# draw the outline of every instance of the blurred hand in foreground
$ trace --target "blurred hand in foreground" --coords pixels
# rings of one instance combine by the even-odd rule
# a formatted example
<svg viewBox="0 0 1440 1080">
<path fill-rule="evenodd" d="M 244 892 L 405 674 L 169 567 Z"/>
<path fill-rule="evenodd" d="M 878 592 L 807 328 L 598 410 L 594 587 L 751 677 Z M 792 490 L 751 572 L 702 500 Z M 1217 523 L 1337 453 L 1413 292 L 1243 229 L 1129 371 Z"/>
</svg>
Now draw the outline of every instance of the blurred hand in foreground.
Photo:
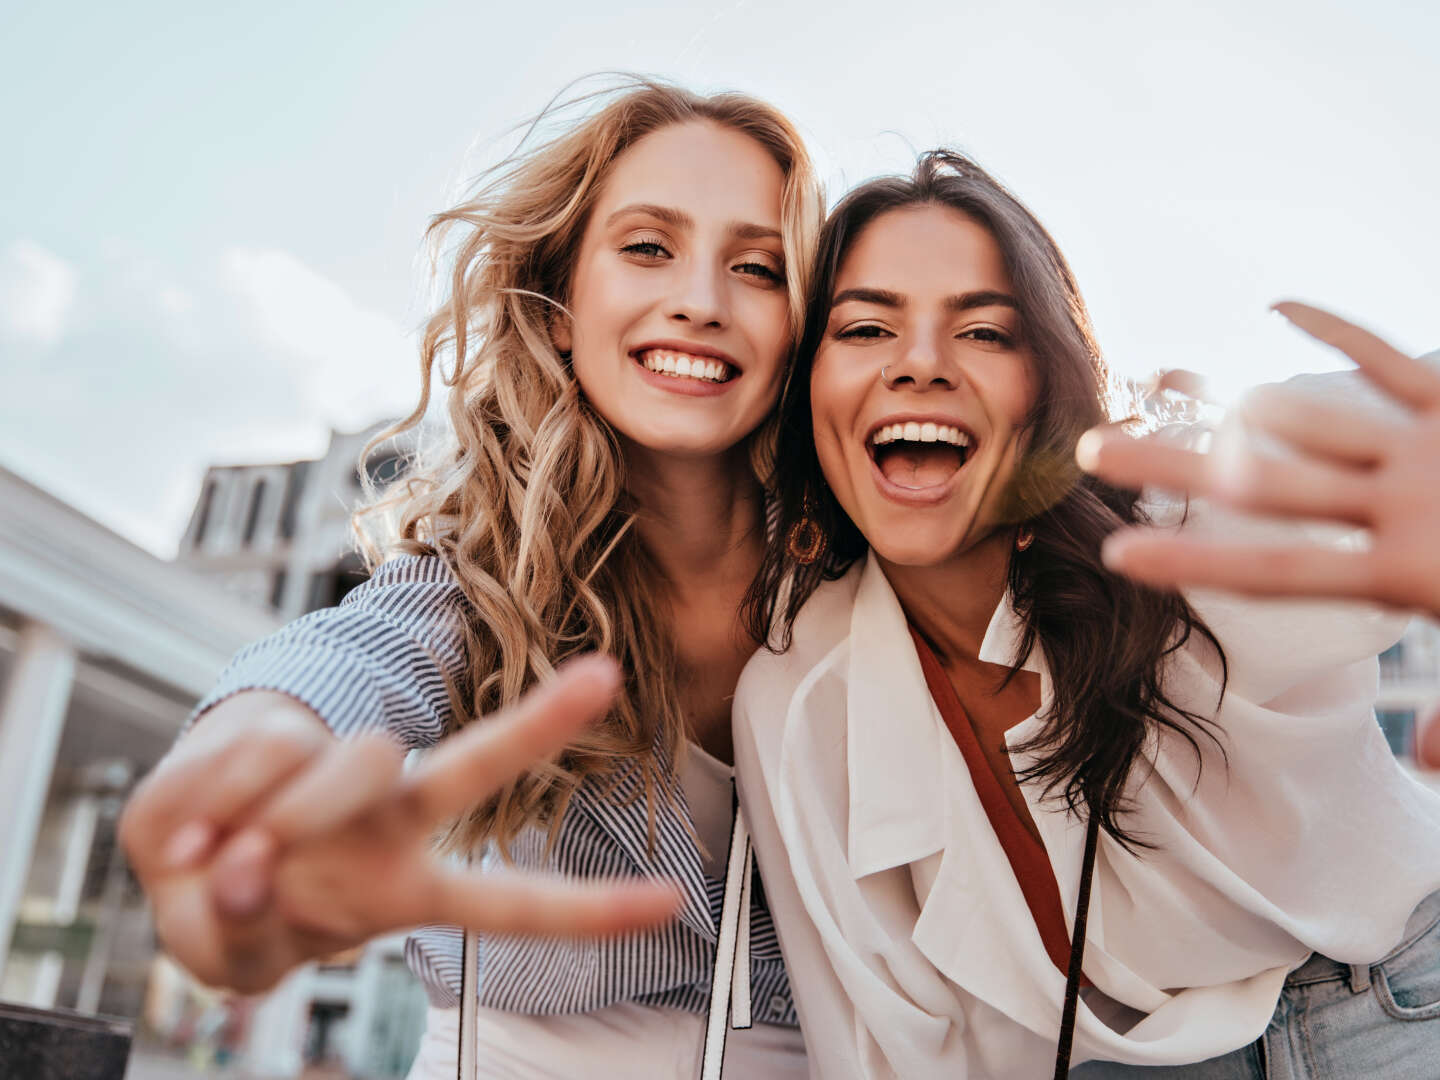
<svg viewBox="0 0 1440 1080">
<path fill-rule="evenodd" d="M 673 915 L 678 899 L 671 887 L 657 882 L 582 883 L 457 867 L 434 853 L 435 829 L 458 816 L 527 768 L 560 752 L 580 727 L 605 713 L 619 683 L 614 662 L 593 656 L 567 665 L 553 682 L 528 694 L 517 705 L 445 739 L 413 770 L 402 772 L 403 751 L 381 735 L 338 741 L 311 710 L 285 695 L 257 691 L 240 694 L 216 706 L 136 790 L 121 820 L 120 839 L 154 907 L 157 931 L 165 948 L 203 982 L 248 993 L 268 989 L 299 963 L 336 953 L 386 931 L 434 922 L 489 932 L 567 936 L 608 936 L 653 926 Z"/>
<path fill-rule="evenodd" d="M 1120 529 L 1105 541 L 1105 563 L 1119 573 L 1156 585 L 1203 585 L 1258 595 L 1363 599 L 1440 618 L 1440 371 L 1398 352 L 1376 336 L 1320 309 L 1293 302 L 1276 305 L 1276 310 L 1313 337 L 1339 349 L 1356 362 L 1364 376 L 1401 409 L 1387 414 L 1355 402 L 1342 406 L 1295 386 L 1266 386 L 1251 393 L 1239 407 L 1246 427 L 1273 437 L 1294 453 L 1286 457 L 1249 451 L 1212 455 L 1179 448 L 1152 437 L 1134 438 L 1112 428 L 1097 428 L 1083 436 L 1075 454 L 1082 469 L 1126 488 L 1153 487 L 1195 496 L 1263 515 L 1321 520 L 1365 528 L 1370 542 L 1361 550 L 1344 550 L 1310 543 L 1241 544 L 1142 527 Z"/>
<path fill-rule="evenodd" d="M 1325 311 L 1290 301 L 1274 308 L 1310 336 L 1343 352 L 1397 409 L 1384 412 L 1356 401 L 1340 405 L 1294 386 L 1266 386 L 1251 393 L 1239 407 L 1245 427 L 1274 438 L 1288 450 L 1287 457 L 1247 450 L 1212 455 L 1179 448 L 1152 437 L 1133 438 L 1113 428 L 1096 428 L 1082 436 L 1075 455 L 1081 467 L 1113 484 L 1129 488 L 1152 487 L 1205 498 L 1246 512 L 1363 527 L 1368 543 L 1352 551 L 1315 543 L 1242 543 L 1156 528 L 1126 527 L 1108 537 L 1101 552 L 1107 567 L 1134 579 L 1159 586 L 1208 586 L 1254 595 L 1367 600 L 1440 618 L 1440 370 L 1403 354 L 1373 334 Z M 1420 762 L 1440 768 L 1440 722 L 1420 734 Z M 1182 375 L 1164 384 L 1185 389 L 1195 383 Z"/>
</svg>

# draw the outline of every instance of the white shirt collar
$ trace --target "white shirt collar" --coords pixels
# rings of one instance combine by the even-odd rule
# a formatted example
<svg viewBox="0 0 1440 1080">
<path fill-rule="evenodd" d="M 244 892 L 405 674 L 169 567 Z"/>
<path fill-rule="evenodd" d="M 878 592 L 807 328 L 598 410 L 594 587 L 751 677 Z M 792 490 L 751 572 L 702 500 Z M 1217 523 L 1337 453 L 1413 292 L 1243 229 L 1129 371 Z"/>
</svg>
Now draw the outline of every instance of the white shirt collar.
<svg viewBox="0 0 1440 1080">
<path fill-rule="evenodd" d="M 913 862 L 941 850 L 945 843 L 945 815 L 939 812 L 945 793 L 940 746 L 951 737 L 929 692 L 903 609 L 872 552 L 867 558 L 852 608 L 849 643 L 847 754 L 849 789 L 849 863 L 856 878 Z M 995 610 L 982 641 L 979 657 L 989 663 L 1010 664 L 1023 629 L 1006 593 Z M 1041 671 L 1037 649 L 1025 663 L 1024 670 Z"/>
</svg>

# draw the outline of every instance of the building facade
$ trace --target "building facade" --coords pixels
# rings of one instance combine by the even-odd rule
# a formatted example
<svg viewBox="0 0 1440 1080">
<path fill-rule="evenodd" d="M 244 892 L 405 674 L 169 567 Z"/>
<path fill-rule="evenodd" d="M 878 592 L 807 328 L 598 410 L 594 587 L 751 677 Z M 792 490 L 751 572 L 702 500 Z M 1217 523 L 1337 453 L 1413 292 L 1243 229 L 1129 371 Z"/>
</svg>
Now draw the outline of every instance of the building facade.
<svg viewBox="0 0 1440 1080">
<path fill-rule="evenodd" d="M 22 1004 L 131 1017 L 138 1015 L 155 951 L 147 911 L 115 841 L 115 822 L 129 787 L 167 751 L 193 701 L 208 688 L 234 648 L 278 625 L 273 615 L 232 598 L 211 584 L 142 550 L 11 472 L 0 473 L 0 684 L 0 821 L 5 821 L 5 841 L 0 850 L 0 998 Z"/>
<path fill-rule="evenodd" d="M 246 603 L 269 610 L 285 621 L 321 607 L 332 606 L 364 578 L 363 564 L 353 548 L 351 514 L 362 490 L 358 459 L 363 447 L 385 425 L 376 425 L 362 432 L 333 432 L 323 458 L 284 463 L 215 466 L 207 470 L 199 498 L 180 544 L 176 561 L 217 583 L 222 589 Z M 397 476 L 414 441 L 405 437 L 374 452 L 365 465 L 372 479 L 381 484 Z"/>
</svg>

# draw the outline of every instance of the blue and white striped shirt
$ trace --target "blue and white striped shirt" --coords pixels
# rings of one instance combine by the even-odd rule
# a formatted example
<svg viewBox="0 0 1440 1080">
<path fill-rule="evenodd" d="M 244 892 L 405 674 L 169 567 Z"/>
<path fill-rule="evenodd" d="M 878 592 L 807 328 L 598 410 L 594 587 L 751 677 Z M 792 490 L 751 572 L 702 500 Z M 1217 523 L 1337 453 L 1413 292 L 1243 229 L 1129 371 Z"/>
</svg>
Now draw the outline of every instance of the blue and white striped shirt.
<svg viewBox="0 0 1440 1080">
<path fill-rule="evenodd" d="M 655 849 L 650 853 L 645 800 L 637 797 L 638 776 L 627 775 L 606 795 L 609 778 L 584 781 L 572 798 L 551 849 L 544 829 L 527 829 L 511 845 L 511 857 L 520 868 L 577 877 L 656 876 L 679 882 L 686 898 L 678 919 L 665 927 L 620 939 L 581 941 L 485 936 L 480 941 L 479 1003 L 485 1007 L 534 1014 L 580 1013 L 627 1001 L 706 1012 L 725 882 L 705 875 L 682 789 L 675 804 L 657 805 Z M 463 624 L 469 607 L 456 580 L 440 558 L 402 555 L 385 563 L 337 607 L 312 612 L 238 652 L 196 711 L 196 716 L 238 691 L 261 688 L 283 692 L 310 706 L 341 738 L 379 729 L 410 749 L 432 746 L 443 736 L 452 715 L 446 683 L 465 667 Z M 797 1021 L 774 927 L 756 872 L 750 927 L 751 981 L 756 1021 L 793 1026 Z M 406 957 L 434 1004 L 447 1007 L 459 1003 L 462 937 L 458 927 L 419 928 L 407 941 Z"/>
</svg>

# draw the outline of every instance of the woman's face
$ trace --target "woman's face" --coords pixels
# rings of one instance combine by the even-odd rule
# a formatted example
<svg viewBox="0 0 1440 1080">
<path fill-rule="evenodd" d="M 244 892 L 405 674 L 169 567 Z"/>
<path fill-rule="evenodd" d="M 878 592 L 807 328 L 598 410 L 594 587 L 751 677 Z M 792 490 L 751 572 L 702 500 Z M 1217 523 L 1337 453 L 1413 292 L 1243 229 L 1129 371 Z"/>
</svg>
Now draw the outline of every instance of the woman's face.
<svg viewBox="0 0 1440 1080">
<path fill-rule="evenodd" d="M 762 422 L 777 399 L 789 346 L 789 308 L 780 226 L 784 174 L 771 154 L 751 137 L 709 121 L 670 125 L 643 138 L 618 157 L 588 219 L 571 280 L 569 307 L 574 319 L 556 328 L 556 346 L 571 350 L 573 371 L 589 401 L 624 439 L 657 453 L 690 457 L 720 454 L 736 446 Z"/>
<path fill-rule="evenodd" d="M 998 244 L 987 229 L 954 209 L 928 205 L 888 211 L 871 222 L 854 242 L 837 275 L 830 319 L 815 359 L 810 387 L 816 446 L 825 477 L 835 496 L 879 556 L 895 564 L 936 567 L 996 532 L 1005 489 L 1024 446 L 1023 424 L 1034 398 L 1031 358 L 1023 344 L 1014 291 Z"/>
</svg>

